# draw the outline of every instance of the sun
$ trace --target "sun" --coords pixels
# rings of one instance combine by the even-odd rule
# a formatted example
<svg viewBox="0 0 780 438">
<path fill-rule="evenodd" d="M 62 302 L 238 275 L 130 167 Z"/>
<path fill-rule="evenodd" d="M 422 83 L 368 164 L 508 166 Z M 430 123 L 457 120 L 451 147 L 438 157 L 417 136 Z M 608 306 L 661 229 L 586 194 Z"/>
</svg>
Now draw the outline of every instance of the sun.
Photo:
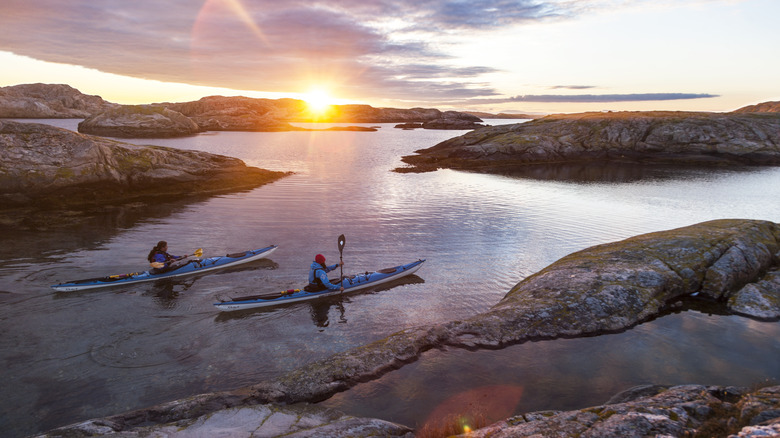
<svg viewBox="0 0 780 438">
<path fill-rule="evenodd" d="M 333 99 L 327 91 L 323 89 L 313 89 L 304 96 L 304 100 L 307 104 L 309 111 L 318 115 L 324 114 L 329 108 L 332 105 Z"/>
</svg>

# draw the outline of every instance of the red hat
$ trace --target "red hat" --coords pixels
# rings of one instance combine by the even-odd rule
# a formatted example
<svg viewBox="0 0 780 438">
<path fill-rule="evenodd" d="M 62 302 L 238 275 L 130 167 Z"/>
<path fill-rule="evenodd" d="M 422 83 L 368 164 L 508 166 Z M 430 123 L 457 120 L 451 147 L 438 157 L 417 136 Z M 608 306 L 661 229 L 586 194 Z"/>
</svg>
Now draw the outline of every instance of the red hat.
<svg viewBox="0 0 780 438">
<path fill-rule="evenodd" d="M 317 254 L 315 257 L 315 262 L 322 264 L 324 264 L 326 260 L 325 256 L 321 254 Z"/>
</svg>

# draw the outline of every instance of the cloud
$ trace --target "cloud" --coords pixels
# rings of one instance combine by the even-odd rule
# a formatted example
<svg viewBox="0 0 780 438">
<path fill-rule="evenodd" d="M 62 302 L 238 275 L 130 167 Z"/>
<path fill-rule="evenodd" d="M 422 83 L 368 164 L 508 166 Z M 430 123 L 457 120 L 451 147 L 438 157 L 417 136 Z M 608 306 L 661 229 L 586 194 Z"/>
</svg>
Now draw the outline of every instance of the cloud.
<svg viewBox="0 0 780 438">
<path fill-rule="evenodd" d="M 553 89 L 571 89 L 575 90 L 584 89 L 596 88 L 595 86 L 581 85 L 555 85 L 548 88 Z"/>
<path fill-rule="evenodd" d="M 493 95 L 494 91 L 479 85 L 471 92 L 466 91 L 474 84 L 456 82 L 496 71 L 486 66 L 453 67 L 447 64 L 448 55 L 429 42 L 432 34 L 442 30 L 449 32 L 459 29 L 491 29 L 560 15 L 569 9 L 566 2 L 527 0 L 472 1 L 366 0 L 313 1 L 295 0 L 208 0 L 201 2 L 186 0 L 167 0 L 163 6 L 156 0 L 72 0 L 4 0 L 0 6 L 0 26 L 3 30 L 0 49 L 39 60 L 78 65 L 110 73 L 150 79 L 251 90 L 293 92 L 301 88 L 303 80 L 334 82 L 358 95 L 407 94 L 414 97 L 421 91 L 426 95 L 440 95 L 449 90 L 458 96 L 483 93 Z M 440 79 L 450 81 L 436 86 L 416 83 Z"/>
<path fill-rule="evenodd" d="M 637 94 L 611 94 L 597 95 L 591 94 L 569 95 L 528 95 L 509 97 L 487 98 L 473 98 L 465 100 L 442 102 L 448 105 L 458 106 L 497 104 L 523 102 L 550 103 L 601 103 L 624 102 L 660 101 L 683 100 L 721 97 L 719 95 L 711 94 L 669 93 L 639 93 Z"/>
<path fill-rule="evenodd" d="M 0 49 L 43 61 L 77 65 L 109 73 L 154 80 L 246 90 L 290 93 L 305 92 L 312 84 L 327 84 L 338 97 L 361 99 L 373 97 L 440 102 L 458 99 L 492 98 L 501 94 L 478 78 L 499 71 L 486 65 L 465 65 L 452 59 L 446 37 L 467 29 L 475 38 L 490 31 L 526 23 L 571 17 L 608 4 L 610 0 L 571 1 L 567 0 L 449 0 L 431 1 L 409 0 L 228 0 L 167 0 L 162 4 L 156 0 L 71 0 L 3 0 L 0 4 Z M 641 100 L 700 98 L 710 95 L 664 95 L 562 96 L 519 96 L 502 100 L 506 102 L 538 101 L 551 102 Z M 590 86 L 560 85 L 553 88 L 584 89 Z"/>
<path fill-rule="evenodd" d="M 682 100 L 719 97 L 718 95 L 708 94 L 672 93 L 644 93 L 640 94 L 610 94 L 596 95 L 592 94 L 570 95 L 528 95 L 511 97 L 504 100 L 507 102 L 527 102 L 582 103 L 623 102 L 656 101 Z"/>
</svg>

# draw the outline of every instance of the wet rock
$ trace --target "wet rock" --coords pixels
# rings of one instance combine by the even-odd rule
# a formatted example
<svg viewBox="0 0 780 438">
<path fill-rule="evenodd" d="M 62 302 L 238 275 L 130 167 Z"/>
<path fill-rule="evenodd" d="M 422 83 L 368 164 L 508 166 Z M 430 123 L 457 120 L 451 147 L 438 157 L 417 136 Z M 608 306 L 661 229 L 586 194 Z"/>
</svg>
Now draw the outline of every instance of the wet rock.
<svg viewBox="0 0 780 438">
<path fill-rule="evenodd" d="M 438 144 L 430 148 L 416 151 L 417 155 L 407 156 L 401 159 L 419 172 L 447 168 L 495 172 L 501 172 L 530 166 L 580 162 L 696 165 L 780 165 L 780 113 L 736 114 L 668 112 L 622 112 L 618 113 L 587 113 L 549 116 L 525 123 L 481 128 Z"/>
<path fill-rule="evenodd" d="M 147 105 L 124 105 L 93 115 L 78 124 L 78 131 L 82 133 L 103 136 L 123 138 L 155 138 L 178 137 L 192 135 L 201 131 L 198 125 L 189 118 L 178 112 L 162 107 Z"/>
<path fill-rule="evenodd" d="M 104 101 L 101 97 L 84 94 L 66 84 L 39 84 L 26 84 L 4 87 L 0 87 L 0 118 L 83 118 L 95 113 L 101 112 L 118 105 Z"/>
<path fill-rule="evenodd" d="M 777 396 L 780 387 L 763 388 L 752 393 L 743 388 L 729 388 L 694 385 L 685 385 L 663 388 L 658 393 L 617 404 L 608 404 L 574 411 L 534 413 L 520 415 L 461 436 L 481 438 L 525 437 L 529 436 L 550 437 L 571 436 L 601 438 L 615 438 L 659 436 L 672 437 L 703 436 L 723 436 L 728 433 L 738 433 L 742 436 L 762 436 L 741 434 L 754 432 L 752 427 L 742 427 L 762 420 L 767 413 L 775 419 L 779 417 L 780 400 Z M 755 410 L 743 409 L 747 405 L 754 406 L 754 399 L 762 400 L 761 408 Z"/>
<path fill-rule="evenodd" d="M 283 177 L 285 173 L 248 167 L 239 159 L 202 152 L 154 146 L 140 146 L 75 132 L 42 124 L 0 121 L 0 197 L 3 207 L 30 206 L 53 208 L 124 203 L 132 200 L 188 196 L 252 188 Z"/>
</svg>

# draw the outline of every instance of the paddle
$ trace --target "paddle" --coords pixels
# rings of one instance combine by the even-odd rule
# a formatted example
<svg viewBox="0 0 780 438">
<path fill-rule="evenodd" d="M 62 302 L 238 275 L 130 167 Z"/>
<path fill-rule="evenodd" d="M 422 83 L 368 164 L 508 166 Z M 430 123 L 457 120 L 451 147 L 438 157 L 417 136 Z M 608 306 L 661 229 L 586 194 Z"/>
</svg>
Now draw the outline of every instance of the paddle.
<svg viewBox="0 0 780 438">
<path fill-rule="evenodd" d="M 338 237 L 338 247 L 340 254 L 340 269 L 341 267 L 340 279 L 342 287 L 343 287 L 343 251 L 345 243 L 345 238 L 344 234 L 343 234 Z"/>
</svg>

